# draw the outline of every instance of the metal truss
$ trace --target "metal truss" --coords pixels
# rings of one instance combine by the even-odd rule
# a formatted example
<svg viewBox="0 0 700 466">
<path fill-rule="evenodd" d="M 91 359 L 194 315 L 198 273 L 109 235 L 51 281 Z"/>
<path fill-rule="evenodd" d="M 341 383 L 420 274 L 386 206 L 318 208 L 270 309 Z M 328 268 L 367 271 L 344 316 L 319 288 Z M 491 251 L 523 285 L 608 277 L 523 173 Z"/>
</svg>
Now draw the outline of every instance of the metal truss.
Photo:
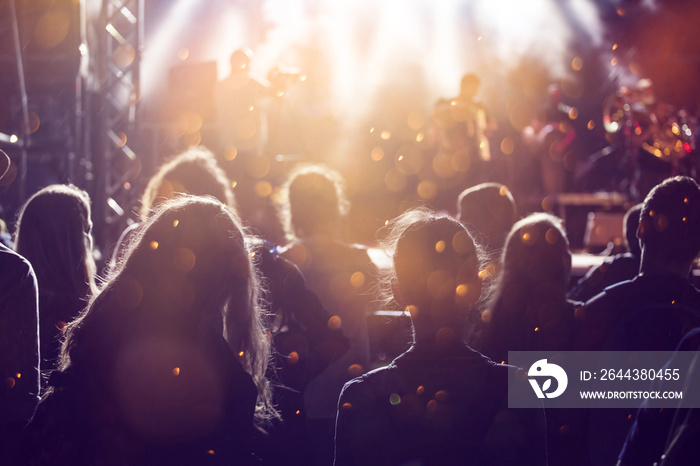
<svg viewBox="0 0 700 466">
<path fill-rule="evenodd" d="M 141 98 L 140 69 L 144 31 L 144 0 L 102 0 L 98 39 L 99 44 L 94 56 L 97 65 L 94 69 L 99 87 L 98 103 L 93 110 L 97 118 L 98 130 L 92 133 L 96 136 L 93 158 L 94 164 L 95 188 L 93 198 L 96 243 L 107 247 L 114 243 L 126 225 L 128 213 L 134 200 L 134 183 L 141 171 L 141 160 L 132 148 L 138 145 L 139 131 L 138 120 L 139 114 L 138 109 Z"/>
</svg>

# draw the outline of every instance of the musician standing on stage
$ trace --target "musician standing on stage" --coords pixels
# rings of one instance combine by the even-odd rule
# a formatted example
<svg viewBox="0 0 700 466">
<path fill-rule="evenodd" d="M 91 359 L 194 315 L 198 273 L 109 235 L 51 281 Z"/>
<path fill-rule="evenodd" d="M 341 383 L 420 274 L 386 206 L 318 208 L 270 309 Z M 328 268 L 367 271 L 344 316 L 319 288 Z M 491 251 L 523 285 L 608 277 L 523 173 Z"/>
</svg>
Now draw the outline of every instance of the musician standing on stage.
<svg viewBox="0 0 700 466">
<path fill-rule="evenodd" d="M 449 154 L 452 158 L 452 165 L 459 172 L 465 172 L 467 175 L 465 180 L 468 185 L 474 185 L 487 179 L 487 166 L 491 156 L 487 134 L 488 117 L 484 106 L 477 96 L 480 85 L 480 79 L 476 74 L 470 73 L 462 77 L 459 95 L 451 100 L 440 99 L 437 103 L 434 110 L 434 118 L 439 130 L 437 134 L 438 153 Z"/>
<path fill-rule="evenodd" d="M 233 52 L 230 59 L 231 67 L 230 75 L 217 84 L 216 93 L 217 117 L 219 128 L 221 146 L 232 160 L 236 155 L 259 154 L 263 151 L 266 140 L 266 123 L 263 102 L 269 93 L 267 85 L 256 79 L 250 73 L 250 63 L 252 52 L 246 49 L 238 49 Z"/>
</svg>

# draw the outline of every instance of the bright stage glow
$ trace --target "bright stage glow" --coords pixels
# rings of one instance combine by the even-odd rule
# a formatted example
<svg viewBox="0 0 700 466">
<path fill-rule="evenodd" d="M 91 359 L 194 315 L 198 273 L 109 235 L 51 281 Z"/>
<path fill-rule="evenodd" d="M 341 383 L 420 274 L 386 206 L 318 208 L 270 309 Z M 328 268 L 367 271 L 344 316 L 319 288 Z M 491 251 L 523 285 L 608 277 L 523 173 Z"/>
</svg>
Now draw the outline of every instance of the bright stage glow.
<svg viewBox="0 0 700 466">
<path fill-rule="evenodd" d="M 176 39 L 183 31 L 188 24 L 195 8 L 202 5 L 198 0 L 177 0 L 166 16 L 161 21 L 158 30 L 149 40 L 144 49 L 141 76 L 142 95 L 147 96 L 166 82 L 168 70 L 174 63 L 177 58 L 177 52 L 181 47 Z"/>
<path fill-rule="evenodd" d="M 308 76 L 325 107 L 340 120 L 353 124 L 378 106 L 377 97 L 398 85 L 415 91 L 408 106 L 427 113 L 437 98 L 458 94 L 461 75 L 475 71 L 483 80 L 482 96 L 488 105 L 503 107 L 503 102 L 489 103 L 489 93 L 501 99 L 506 76 L 529 58 L 543 64 L 554 82 L 572 74 L 571 62 L 579 55 L 570 49 L 575 35 L 585 38 L 586 47 L 602 45 L 603 28 L 594 0 L 528 0 L 447 0 L 435 2 L 424 0 L 357 0 L 353 2 L 268 0 L 256 5 L 215 2 L 205 5 L 194 0 L 179 0 L 161 22 L 160 30 L 146 43 L 142 76 L 144 96 L 166 83 L 168 69 L 179 62 L 178 53 L 184 46 L 189 50 L 188 63 L 216 59 L 219 79 L 229 74 L 229 55 L 237 48 L 250 48 L 254 53 L 251 64 L 252 75 L 263 79 L 273 66 L 296 68 Z"/>
</svg>

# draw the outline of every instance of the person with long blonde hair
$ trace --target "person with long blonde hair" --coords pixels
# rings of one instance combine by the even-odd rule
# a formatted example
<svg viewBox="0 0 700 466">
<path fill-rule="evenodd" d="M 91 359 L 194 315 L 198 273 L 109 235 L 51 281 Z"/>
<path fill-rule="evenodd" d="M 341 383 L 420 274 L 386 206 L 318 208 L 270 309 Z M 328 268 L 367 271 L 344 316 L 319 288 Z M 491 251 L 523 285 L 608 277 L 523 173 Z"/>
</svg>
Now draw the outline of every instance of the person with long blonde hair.
<svg viewBox="0 0 700 466">
<path fill-rule="evenodd" d="M 270 351 L 259 305 L 259 281 L 239 218 L 227 207 L 214 199 L 181 195 L 162 204 L 131 240 L 124 256 L 81 316 L 68 326 L 58 372 L 51 379 L 49 392 L 38 408 L 32 425 L 41 448 L 36 448 L 37 465 L 48 458 L 59 458 L 60 464 L 202 464 L 250 461 L 250 440 L 255 432 L 254 426 L 262 427 L 276 415 L 266 374 Z"/>
</svg>

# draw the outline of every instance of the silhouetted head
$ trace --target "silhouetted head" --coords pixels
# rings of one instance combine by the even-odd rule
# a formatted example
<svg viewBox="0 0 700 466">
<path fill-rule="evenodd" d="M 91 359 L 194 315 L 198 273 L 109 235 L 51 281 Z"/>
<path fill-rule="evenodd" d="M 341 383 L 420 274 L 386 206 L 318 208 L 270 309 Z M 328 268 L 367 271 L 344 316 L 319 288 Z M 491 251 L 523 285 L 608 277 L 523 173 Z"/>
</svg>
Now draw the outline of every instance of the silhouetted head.
<svg viewBox="0 0 700 466">
<path fill-rule="evenodd" d="M 30 262 L 36 274 L 40 290 L 47 291 L 66 296 L 72 295 L 81 299 L 90 295 L 94 290 L 95 265 L 92 253 L 92 226 L 89 195 L 73 185 L 52 185 L 42 189 L 36 193 L 24 204 L 19 213 L 15 235 L 15 250 Z"/>
<path fill-rule="evenodd" d="M 512 195 L 506 186 L 498 183 L 483 183 L 462 191 L 458 199 L 458 214 L 459 220 L 469 231 L 479 243 L 484 245 L 491 249 L 499 249 L 503 247 L 507 235 L 516 220 L 516 206 Z"/>
<path fill-rule="evenodd" d="M 345 196 L 343 187 L 344 182 L 340 174 L 322 165 L 301 166 L 291 174 L 283 191 L 282 217 L 288 239 L 301 238 L 313 236 L 329 236 L 334 237 L 339 236 L 341 221 L 347 212 L 349 204 Z"/>
<path fill-rule="evenodd" d="M 481 297 L 480 263 L 476 247 L 467 231 L 460 223 L 448 216 L 425 209 L 415 209 L 406 212 L 389 223 L 387 237 L 384 244 L 394 261 L 393 275 L 388 280 L 394 292 L 394 300 L 411 313 L 417 339 L 426 338 L 435 338 L 442 328 L 453 336 L 462 337 L 467 313 Z"/>
<path fill-rule="evenodd" d="M 235 209 L 235 203 L 230 183 L 225 173 L 219 166 L 213 153 L 201 146 L 188 149 L 160 167 L 156 173 L 149 181 L 141 199 L 140 218 L 145 221 L 150 215 L 153 209 L 160 203 L 178 194 L 208 195 Z"/>
<path fill-rule="evenodd" d="M 630 253 L 637 258 L 641 258 L 641 247 L 639 243 L 639 239 L 637 237 L 637 231 L 640 221 L 640 215 L 642 210 L 643 204 L 637 204 L 629 209 L 625 214 L 623 221 L 623 227 L 625 239 Z"/>
<path fill-rule="evenodd" d="M 562 308 L 567 305 L 566 295 L 571 267 L 571 256 L 569 244 L 559 218 L 545 213 L 534 213 L 515 223 L 507 239 L 502 258 L 502 270 L 490 308 L 484 311 L 481 319 L 488 324 L 482 335 L 481 349 L 489 356 L 498 360 L 505 360 L 509 349 L 526 350 L 530 334 L 536 327 L 562 318 Z"/>
<path fill-rule="evenodd" d="M 666 180 L 653 188 L 644 201 L 637 235 L 640 240 L 644 255 L 650 255 L 672 261 L 686 262 L 695 259 L 700 251 L 700 187 L 692 178 L 684 176 L 677 176 Z"/>
<path fill-rule="evenodd" d="M 534 213 L 515 223 L 507 238 L 502 257 L 503 274 L 501 283 L 507 288 L 507 283 L 531 283 L 535 284 L 552 283 L 565 290 L 567 286 L 571 270 L 571 254 L 568 240 L 561 224 L 561 220 L 553 215 L 542 213 Z"/>
<path fill-rule="evenodd" d="M 463 76 L 461 80 L 460 91 L 460 96 L 465 97 L 473 98 L 477 93 L 479 89 L 481 83 L 480 79 L 476 74 L 472 73 L 468 73 Z"/>
<path fill-rule="evenodd" d="M 252 53 L 249 49 L 237 49 L 230 55 L 231 74 L 241 73 L 245 73 L 249 72 Z"/>
</svg>

